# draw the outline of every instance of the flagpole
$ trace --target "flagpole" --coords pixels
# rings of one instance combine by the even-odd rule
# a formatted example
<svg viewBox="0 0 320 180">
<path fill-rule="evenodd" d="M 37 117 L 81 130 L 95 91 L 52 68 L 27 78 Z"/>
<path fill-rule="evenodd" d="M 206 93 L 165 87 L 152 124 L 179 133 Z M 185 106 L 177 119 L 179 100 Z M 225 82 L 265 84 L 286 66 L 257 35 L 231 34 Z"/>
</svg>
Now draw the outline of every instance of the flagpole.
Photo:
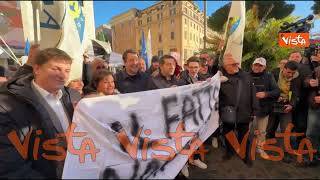
<svg viewBox="0 0 320 180">
<path fill-rule="evenodd" d="M 225 42 L 226 38 L 229 24 L 229 19 L 230 19 L 228 14 L 227 22 L 226 23 L 224 35 L 222 41 L 224 41 L 223 45 L 221 49 L 219 49 L 220 52 L 218 61 L 221 62 L 221 57 L 224 47 L 225 49 L 226 40 Z M 229 15 L 230 13 L 231 7 L 233 2 L 231 2 L 230 10 L 229 11 Z"/>
<path fill-rule="evenodd" d="M 40 1 L 32 1 L 33 13 L 33 17 L 34 33 L 34 40 L 35 44 L 39 44 L 40 40 L 40 23 L 39 12 L 41 8 L 42 10 L 42 2 Z"/>
<path fill-rule="evenodd" d="M 206 0 L 204 0 L 204 37 L 208 37 L 206 36 L 207 32 L 206 34 L 207 30 L 207 16 L 206 18 L 207 7 Z M 206 41 L 204 41 L 204 49 L 206 49 Z"/>
</svg>

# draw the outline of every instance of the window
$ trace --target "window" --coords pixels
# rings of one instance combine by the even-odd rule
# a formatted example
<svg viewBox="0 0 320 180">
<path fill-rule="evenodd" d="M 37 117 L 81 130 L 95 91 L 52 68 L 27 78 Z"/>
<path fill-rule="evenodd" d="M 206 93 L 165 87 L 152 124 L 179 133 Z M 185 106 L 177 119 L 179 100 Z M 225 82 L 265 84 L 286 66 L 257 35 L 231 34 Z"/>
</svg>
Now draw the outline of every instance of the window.
<svg viewBox="0 0 320 180">
<path fill-rule="evenodd" d="M 177 52 L 177 48 L 172 48 L 171 47 L 170 52 Z"/>
<path fill-rule="evenodd" d="M 160 14 L 157 14 L 157 20 L 161 19 L 160 18 Z"/>
<path fill-rule="evenodd" d="M 187 49 L 184 49 L 184 59 L 187 59 Z"/>
<path fill-rule="evenodd" d="M 147 19 L 147 23 L 151 22 L 152 21 L 152 17 L 150 15 Z"/>
<path fill-rule="evenodd" d="M 192 33 L 190 33 L 190 40 L 192 40 Z"/>
<path fill-rule="evenodd" d="M 159 35 L 158 39 L 159 37 L 159 42 L 162 42 L 162 35 L 160 33 Z"/>
<path fill-rule="evenodd" d="M 174 40 L 174 32 L 171 32 L 171 40 Z"/>
<path fill-rule="evenodd" d="M 185 23 L 187 26 L 187 19 L 185 19 Z"/>
<path fill-rule="evenodd" d="M 170 15 L 175 15 L 176 13 L 175 7 L 174 9 L 171 9 L 170 11 Z"/>
<path fill-rule="evenodd" d="M 173 5 L 176 5 L 176 1 L 173 1 Z"/>
<path fill-rule="evenodd" d="M 184 39 L 187 40 L 188 39 L 187 36 L 187 31 L 184 31 Z"/>
<path fill-rule="evenodd" d="M 163 56 L 163 50 L 158 50 L 158 56 L 161 57 Z"/>
<path fill-rule="evenodd" d="M 187 15 L 188 13 L 188 11 L 186 7 L 185 6 L 184 11 Z"/>
<path fill-rule="evenodd" d="M 191 28 L 192 26 L 192 22 L 190 22 Z"/>
</svg>

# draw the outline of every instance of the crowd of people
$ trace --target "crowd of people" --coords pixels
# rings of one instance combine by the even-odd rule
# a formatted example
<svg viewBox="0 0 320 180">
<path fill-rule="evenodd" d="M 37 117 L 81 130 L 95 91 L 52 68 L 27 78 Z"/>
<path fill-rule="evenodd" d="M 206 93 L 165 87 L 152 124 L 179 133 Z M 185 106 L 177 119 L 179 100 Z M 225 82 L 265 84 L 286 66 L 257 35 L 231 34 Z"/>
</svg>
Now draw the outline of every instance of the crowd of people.
<svg viewBox="0 0 320 180">
<path fill-rule="evenodd" d="M 81 98 L 88 98 L 100 96 L 105 96 L 181 86 L 202 82 L 218 73 L 220 74 L 221 84 L 219 99 L 220 126 L 205 143 L 210 144 L 216 148 L 221 144 L 225 149 L 224 160 L 228 160 L 236 153 L 231 144 L 223 136 L 233 130 L 237 132 L 238 141 L 241 142 L 248 131 L 259 130 L 257 148 L 257 153 L 266 158 L 270 154 L 263 149 L 265 139 L 274 138 L 280 123 L 280 132 L 284 132 L 289 123 L 294 123 L 294 132 L 306 134 L 298 138 L 292 140 L 293 147 L 297 149 L 302 138 L 309 138 L 315 149 L 320 150 L 320 123 L 317 119 L 320 115 L 320 96 L 319 85 L 320 67 L 311 68 L 310 64 L 306 64 L 303 57 L 299 51 L 295 51 L 288 55 L 288 59 L 281 60 L 278 67 L 270 72 L 267 71 L 267 59 L 258 56 L 254 61 L 249 72 L 244 71 L 240 67 L 239 61 L 230 54 L 225 54 L 219 64 L 217 55 L 205 53 L 191 56 L 182 67 L 178 65 L 178 58 L 172 55 L 152 56 L 151 65 L 147 70 L 145 62 L 135 50 L 129 49 L 122 54 L 124 68 L 114 73 L 108 71 L 109 62 L 101 58 L 95 58 L 91 63 L 87 55 L 83 55 L 83 78 L 69 80 L 72 58 L 63 51 L 56 48 L 50 48 L 39 51 L 39 45 L 32 45 L 27 63 L 20 67 L 12 77 L 4 77 L 0 67 L 0 126 L 0 177 L 21 177 L 25 178 L 46 177 L 56 177 L 61 178 L 64 159 L 57 161 L 46 160 L 42 155 L 46 147 L 38 147 L 40 156 L 35 158 L 34 146 L 27 146 L 25 142 L 30 140 L 30 144 L 36 144 L 35 139 L 41 135 L 43 139 L 53 139 L 57 133 L 65 133 L 72 120 L 74 107 Z M 204 169 L 208 168 L 204 160 L 196 155 L 182 168 L 181 172 L 184 176 L 189 177 L 188 164 Z M 318 151 L 312 160 L 304 156 L 303 163 L 307 165 L 316 165 L 320 159 L 320 155 Z M 250 168 L 252 164 L 248 149 L 243 160 Z M 291 163 L 294 159 L 291 154 L 285 151 L 284 162 Z M 320 53 L 312 57 L 313 65 L 320 63 Z M 25 151 L 20 150 L 12 140 L 16 136 Z M 60 147 L 66 149 L 66 140 L 61 136 Z M 60 151 L 56 149 L 55 153 L 58 157 Z M 249 150 L 250 139 L 246 145 Z M 283 147 L 283 142 L 279 142 Z"/>
</svg>

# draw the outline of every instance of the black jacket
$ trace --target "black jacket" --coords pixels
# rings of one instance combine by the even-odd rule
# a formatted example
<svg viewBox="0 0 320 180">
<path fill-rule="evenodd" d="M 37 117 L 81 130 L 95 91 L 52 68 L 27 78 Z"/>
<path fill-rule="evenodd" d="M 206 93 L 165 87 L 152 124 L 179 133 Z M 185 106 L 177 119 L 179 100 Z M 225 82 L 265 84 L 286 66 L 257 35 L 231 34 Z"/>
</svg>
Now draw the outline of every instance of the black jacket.
<svg viewBox="0 0 320 180">
<path fill-rule="evenodd" d="M 217 63 L 213 64 L 213 65 L 208 67 L 208 73 L 212 76 L 214 76 L 218 71 L 220 69 L 218 63 Z"/>
<path fill-rule="evenodd" d="M 319 88 L 313 88 L 310 90 L 309 101 L 309 107 L 314 110 L 318 110 L 320 108 L 320 104 L 315 103 L 314 98 L 315 96 L 319 96 L 320 90 Z"/>
<path fill-rule="evenodd" d="M 175 76 L 172 76 L 171 80 L 167 80 L 160 72 L 158 75 L 154 77 L 150 77 L 148 81 L 147 88 L 148 90 L 161 89 L 165 88 L 169 88 L 173 86 L 178 86 L 182 84 L 177 80 Z"/>
<path fill-rule="evenodd" d="M 258 110 L 256 115 L 260 117 L 262 117 L 268 115 L 272 112 L 272 107 L 273 103 L 277 100 L 280 95 L 280 90 L 272 74 L 270 73 L 265 71 L 261 73 L 255 73 L 251 71 L 250 74 L 253 80 L 254 85 L 256 88 L 256 92 L 266 92 L 268 97 L 258 100 L 259 104 L 259 110 Z"/>
<path fill-rule="evenodd" d="M 57 150 L 47 150 L 54 146 L 58 146 L 66 151 L 66 142 L 64 138 L 59 138 L 59 143 L 52 143 L 50 147 L 49 146 L 45 147 L 44 144 L 46 140 L 55 139 L 58 131 L 53 124 L 49 114 L 46 110 L 40 103 L 36 95 L 31 87 L 31 83 L 33 76 L 30 71 L 26 71 L 20 74 L 19 77 L 11 80 L 4 86 L 1 87 L 0 92 L 0 145 L 0 177 L 11 178 L 33 178 L 42 177 L 46 178 L 50 177 L 57 178 L 61 178 L 64 159 L 61 161 L 51 161 L 44 158 L 43 153 L 47 155 L 57 155 L 61 157 L 61 153 Z M 8 137 L 8 133 L 16 132 L 18 137 L 20 137 L 20 143 L 24 142 L 27 138 L 27 133 L 32 131 L 27 148 L 28 152 L 26 159 L 22 157 Z M 73 114 L 73 101 L 71 98 L 71 94 L 76 92 L 65 87 L 62 89 L 63 95 L 61 100 L 70 121 L 71 121 Z M 36 161 L 33 156 L 35 140 L 38 136 L 41 140 Z M 36 130 L 40 130 L 43 132 L 40 135 L 36 135 Z"/>
<path fill-rule="evenodd" d="M 293 110 L 295 110 L 296 109 L 298 104 L 301 103 L 301 92 L 302 88 L 300 87 L 304 86 L 301 84 L 303 83 L 300 77 L 301 77 L 299 73 L 298 77 L 297 77 L 293 79 L 292 80 L 290 84 L 290 91 L 292 91 L 292 95 L 289 104 L 293 106 Z M 273 70 L 272 73 L 278 85 L 280 70 L 280 68 L 277 68 Z M 281 93 L 281 90 L 280 91 Z"/>
<path fill-rule="evenodd" d="M 185 85 L 194 84 L 194 83 L 191 77 L 189 76 L 188 71 L 183 71 L 180 76 L 180 84 Z M 203 76 L 198 75 L 197 80 L 199 81 L 203 81 L 207 79 Z"/>
<path fill-rule="evenodd" d="M 147 74 L 142 72 L 138 72 L 136 75 L 132 76 L 128 75 L 125 70 L 119 72 L 115 74 L 115 84 L 120 93 L 128 93 L 145 91 L 147 90 L 147 86 L 148 80 L 149 78 Z"/>
<path fill-rule="evenodd" d="M 245 72 L 240 69 L 238 73 L 231 75 L 227 74 L 225 70 L 223 68 L 222 70 L 223 76 L 225 76 L 229 79 L 225 82 L 221 83 L 220 91 L 219 96 L 219 109 L 220 111 L 223 107 L 230 106 L 236 106 L 236 101 L 237 91 L 239 91 L 238 84 L 238 80 L 242 80 L 242 86 L 237 113 L 237 122 L 240 123 L 248 123 L 252 120 L 252 116 L 255 115 L 256 112 L 258 108 L 258 103 L 255 96 L 256 92 L 255 87 L 253 84 L 253 81 L 249 73 Z"/>
</svg>

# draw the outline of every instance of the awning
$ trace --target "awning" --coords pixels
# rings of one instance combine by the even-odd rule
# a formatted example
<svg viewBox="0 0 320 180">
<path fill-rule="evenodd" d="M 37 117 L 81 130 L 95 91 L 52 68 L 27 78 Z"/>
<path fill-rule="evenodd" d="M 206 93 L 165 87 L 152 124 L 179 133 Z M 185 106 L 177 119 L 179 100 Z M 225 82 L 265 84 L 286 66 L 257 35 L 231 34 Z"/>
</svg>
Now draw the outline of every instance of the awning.
<svg viewBox="0 0 320 180">
<path fill-rule="evenodd" d="M 95 56 L 96 55 L 100 55 L 109 54 L 112 52 L 110 43 L 102 41 L 97 40 L 93 40 L 92 38 L 92 43 L 94 51 Z"/>
</svg>

